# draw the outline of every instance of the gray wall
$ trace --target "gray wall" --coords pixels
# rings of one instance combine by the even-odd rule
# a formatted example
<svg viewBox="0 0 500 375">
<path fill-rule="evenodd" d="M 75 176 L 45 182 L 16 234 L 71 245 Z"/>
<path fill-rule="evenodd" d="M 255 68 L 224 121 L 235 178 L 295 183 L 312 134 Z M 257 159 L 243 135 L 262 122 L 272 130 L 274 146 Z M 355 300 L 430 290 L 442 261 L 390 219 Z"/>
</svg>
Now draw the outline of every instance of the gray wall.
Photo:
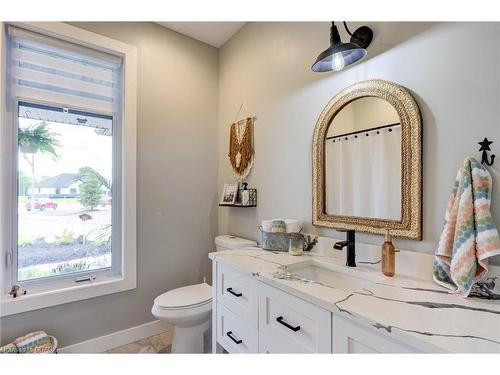
<svg viewBox="0 0 500 375">
<path fill-rule="evenodd" d="M 328 46 L 329 23 L 249 23 L 221 49 L 219 57 L 219 192 L 223 183 L 233 180 L 227 156 L 229 124 L 233 121 L 240 104 L 245 103 L 249 113 L 257 116 L 255 127 L 255 164 L 249 179 L 249 186 L 258 188 L 258 209 L 243 209 L 219 208 L 219 232 L 238 235 L 256 240 L 261 239 L 257 227 L 260 220 L 278 217 L 302 219 L 307 223 L 305 231 L 328 235 L 342 235 L 331 230 L 311 227 L 311 148 L 313 129 L 320 113 L 332 97 L 342 89 L 358 81 L 377 78 L 395 82 L 408 88 L 419 104 L 423 118 L 423 197 L 424 201 L 423 242 L 395 240 L 399 248 L 424 252 L 434 252 L 442 227 L 446 205 L 459 165 L 468 154 L 480 158 L 477 142 L 487 137 L 494 141 L 493 150 L 500 156 L 500 85 L 500 23 L 459 23 L 439 24 L 417 23 L 369 23 L 376 34 L 367 58 L 357 65 L 338 73 L 312 73 L 310 67 L 317 55 Z M 500 161 L 489 169 L 494 178 L 493 213 L 500 224 Z M 380 245 L 382 237 L 370 235 L 358 235 L 357 240 Z M 361 24 L 351 23 L 351 30 Z"/>
<path fill-rule="evenodd" d="M 212 243 L 217 230 L 217 127 L 218 53 L 216 49 L 151 23 L 78 23 L 79 27 L 137 46 L 139 59 L 138 70 L 138 143 L 137 147 L 138 165 L 138 286 L 136 290 L 1 318 L 2 344 L 32 330 L 42 329 L 57 337 L 62 347 L 154 320 L 150 310 L 154 298 L 165 290 L 201 281 L 203 276 L 210 274 L 210 263 L 206 255 L 213 247 Z"/>
</svg>

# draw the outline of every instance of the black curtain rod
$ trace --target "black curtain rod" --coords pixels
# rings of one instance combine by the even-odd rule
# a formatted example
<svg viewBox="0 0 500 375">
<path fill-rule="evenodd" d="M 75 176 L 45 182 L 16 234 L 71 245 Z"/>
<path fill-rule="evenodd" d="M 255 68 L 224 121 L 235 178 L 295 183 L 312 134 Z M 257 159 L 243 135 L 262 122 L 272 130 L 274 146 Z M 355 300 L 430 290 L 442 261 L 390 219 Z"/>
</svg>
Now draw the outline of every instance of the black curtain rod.
<svg viewBox="0 0 500 375">
<path fill-rule="evenodd" d="M 370 131 L 379 130 L 385 128 L 391 127 L 393 126 L 400 125 L 400 123 L 392 123 L 394 124 L 390 124 L 372 128 L 358 131 L 353 132 L 340 135 L 337 135 L 325 138 L 328 139 L 326 140 L 337 138 L 344 137 L 361 133 L 369 132 Z"/>
</svg>

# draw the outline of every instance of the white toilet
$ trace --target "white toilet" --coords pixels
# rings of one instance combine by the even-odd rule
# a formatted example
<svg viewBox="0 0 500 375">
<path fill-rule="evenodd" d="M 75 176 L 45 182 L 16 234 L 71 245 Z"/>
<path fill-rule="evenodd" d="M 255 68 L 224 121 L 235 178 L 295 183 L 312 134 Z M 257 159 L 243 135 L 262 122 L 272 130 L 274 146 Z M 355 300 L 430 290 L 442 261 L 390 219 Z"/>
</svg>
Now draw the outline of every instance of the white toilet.
<svg viewBox="0 0 500 375">
<path fill-rule="evenodd" d="M 174 330 L 171 353 L 203 353 L 204 345 L 204 333 L 211 328 L 212 294 L 212 287 L 204 282 L 204 283 L 182 287 L 168 291 L 155 298 L 152 313 L 156 318 L 174 326 Z M 227 235 L 215 237 L 216 252 L 218 251 L 248 247 L 256 247 L 257 242 Z"/>
</svg>

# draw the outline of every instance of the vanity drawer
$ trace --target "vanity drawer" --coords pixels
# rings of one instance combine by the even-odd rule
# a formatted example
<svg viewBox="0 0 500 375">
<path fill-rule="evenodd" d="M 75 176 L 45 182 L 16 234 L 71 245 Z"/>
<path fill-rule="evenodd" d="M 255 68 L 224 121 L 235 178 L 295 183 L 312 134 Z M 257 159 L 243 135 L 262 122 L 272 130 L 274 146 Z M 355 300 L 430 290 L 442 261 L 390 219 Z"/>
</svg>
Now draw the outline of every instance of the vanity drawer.
<svg viewBox="0 0 500 375">
<path fill-rule="evenodd" d="M 420 351 L 415 348 L 412 348 L 404 343 L 388 338 L 379 333 L 361 326 L 335 314 L 333 316 L 333 352 L 345 354 L 348 353 L 358 354 L 375 353 L 415 353 Z"/>
<path fill-rule="evenodd" d="M 259 341 L 259 353 L 264 354 L 285 354 L 289 353 L 288 348 L 273 340 L 275 339 L 259 332 L 258 343 Z"/>
<path fill-rule="evenodd" d="M 217 342 L 225 348 L 230 353 L 257 353 L 258 349 L 258 332 L 256 328 L 251 326 L 236 315 L 220 304 L 217 304 Z"/>
<path fill-rule="evenodd" d="M 221 303 L 228 309 L 239 316 L 252 326 L 257 327 L 258 317 L 258 305 L 257 282 L 250 277 L 230 267 L 224 266 L 219 263 L 217 267 L 217 302 Z"/>
<path fill-rule="evenodd" d="M 268 352 L 297 353 L 331 353 L 332 346 L 331 327 L 331 312 L 325 310 L 310 303 L 264 284 L 260 282 L 259 289 L 259 333 L 262 337 L 262 342 L 269 347 Z M 262 352 L 266 351 L 264 344 Z"/>
</svg>

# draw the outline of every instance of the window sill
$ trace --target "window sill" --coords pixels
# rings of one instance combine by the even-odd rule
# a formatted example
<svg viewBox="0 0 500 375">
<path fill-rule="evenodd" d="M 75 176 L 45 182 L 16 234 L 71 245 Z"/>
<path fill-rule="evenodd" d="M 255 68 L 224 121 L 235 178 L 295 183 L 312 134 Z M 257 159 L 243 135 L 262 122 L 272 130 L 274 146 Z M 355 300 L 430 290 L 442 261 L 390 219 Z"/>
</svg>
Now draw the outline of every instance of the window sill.
<svg viewBox="0 0 500 375">
<path fill-rule="evenodd" d="M 7 316 L 40 309 L 58 305 L 87 299 L 134 289 L 136 288 L 136 282 L 135 278 L 125 278 L 121 276 L 110 276 L 106 278 L 98 281 L 90 281 L 83 284 L 69 286 L 55 290 L 41 291 L 13 298 L 9 295 L 2 295 L 0 298 L 0 317 Z"/>
</svg>

